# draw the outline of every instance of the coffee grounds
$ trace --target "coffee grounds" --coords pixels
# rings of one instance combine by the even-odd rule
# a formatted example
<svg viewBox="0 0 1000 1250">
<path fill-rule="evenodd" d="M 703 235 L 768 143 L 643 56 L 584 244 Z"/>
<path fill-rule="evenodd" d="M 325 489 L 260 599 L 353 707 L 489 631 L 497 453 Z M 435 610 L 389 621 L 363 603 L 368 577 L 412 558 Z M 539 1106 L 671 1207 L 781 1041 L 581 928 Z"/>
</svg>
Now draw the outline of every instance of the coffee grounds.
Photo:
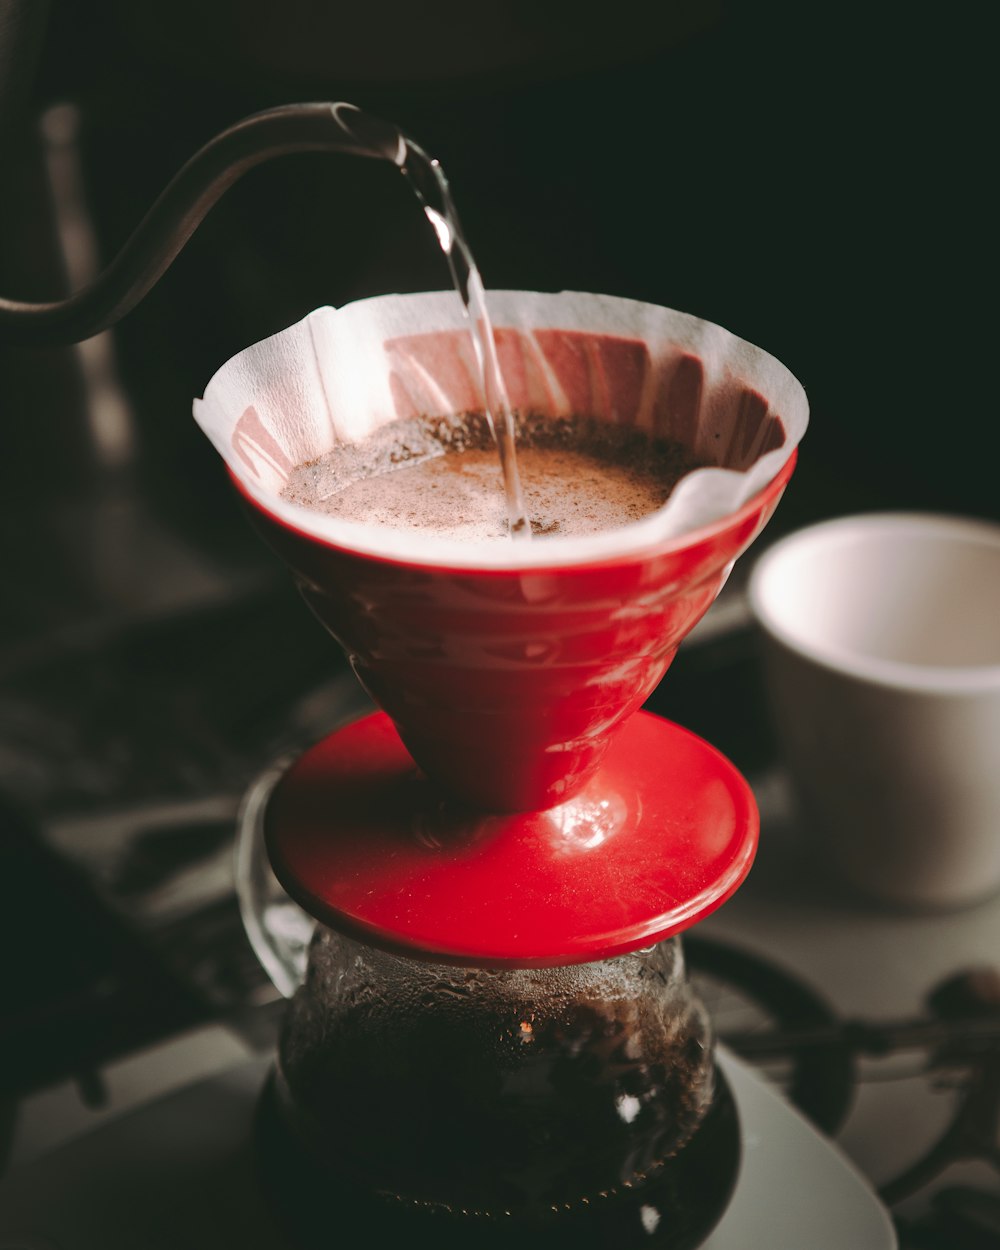
<svg viewBox="0 0 1000 1250">
<path fill-rule="evenodd" d="M 341 445 L 323 457 L 295 468 L 282 494 L 290 502 L 346 520 L 395 529 L 422 529 L 441 537 L 472 541 L 505 538 L 508 532 L 502 479 L 493 435 L 483 414 L 390 422 L 361 443 Z M 649 438 L 645 433 L 593 418 L 554 418 L 531 415 L 517 417 L 517 459 L 534 535 L 580 536 L 618 528 L 662 508 L 679 479 L 704 463 L 676 441 Z"/>
</svg>

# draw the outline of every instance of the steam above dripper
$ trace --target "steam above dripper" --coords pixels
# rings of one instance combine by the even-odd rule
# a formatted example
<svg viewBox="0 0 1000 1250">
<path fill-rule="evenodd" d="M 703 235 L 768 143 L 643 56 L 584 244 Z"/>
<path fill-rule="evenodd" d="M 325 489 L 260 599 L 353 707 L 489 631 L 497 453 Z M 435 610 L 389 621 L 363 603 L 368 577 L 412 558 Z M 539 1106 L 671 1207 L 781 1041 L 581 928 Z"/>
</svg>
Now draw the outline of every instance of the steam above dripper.
<svg viewBox="0 0 1000 1250">
<path fill-rule="evenodd" d="M 344 647 L 363 685 L 392 719 L 418 765 L 454 795 L 493 812 L 543 809 L 564 802 L 592 777 L 617 729 L 650 695 L 686 634 L 712 603 L 733 562 L 766 523 L 792 470 L 794 448 L 806 425 L 806 401 L 800 385 L 777 361 L 715 326 L 652 305 L 570 293 L 554 296 L 508 292 L 490 296 L 499 353 L 515 409 L 547 415 L 593 416 L 676 438 L 713 465 L 683 479 L 664 508 L 645 520 L 589 538 L 554 538 L 529 545 L 439 543 L 389 528 L 377 530 L 305 511 L 278 496 L 291 468 L 402 416 L 452 414 L 478 408 L 476 378 L 459 309 L 448 295 L 390 297 L 312 314 L 306 321 L 240 354 L 219 371 L 194 409 L 199 422 L 219 448 L 266 538 L 290 566 L 309 605 Z"/>
</svg>

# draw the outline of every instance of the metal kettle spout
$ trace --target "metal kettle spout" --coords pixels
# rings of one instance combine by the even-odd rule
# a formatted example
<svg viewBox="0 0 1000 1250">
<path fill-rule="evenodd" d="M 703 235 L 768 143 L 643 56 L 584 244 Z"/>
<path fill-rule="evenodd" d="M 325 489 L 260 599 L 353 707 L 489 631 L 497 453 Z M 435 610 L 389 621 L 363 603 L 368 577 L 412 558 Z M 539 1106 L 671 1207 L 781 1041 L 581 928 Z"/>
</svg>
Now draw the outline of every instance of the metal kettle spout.
<svg viewBox="0 0 1000 1250">
<path fill-rule="evenodd" d="M 352 104 L 324 102 L 286 105 L 248 116 L 214 138 L 189 159 L 160 195 L 116 257 L 91 284 L 65 300 L 42 304 L 0 298 L 0 341 L 39 346 L 80 342 L 108 328 L 133 309 L 160 279 L 215 203 L 246 171 L 277 156 L 299 152 L 341 152 L 391 161 L 403 169 L 409 144 L 398 128 L 362 112 Z"/>
</svg>

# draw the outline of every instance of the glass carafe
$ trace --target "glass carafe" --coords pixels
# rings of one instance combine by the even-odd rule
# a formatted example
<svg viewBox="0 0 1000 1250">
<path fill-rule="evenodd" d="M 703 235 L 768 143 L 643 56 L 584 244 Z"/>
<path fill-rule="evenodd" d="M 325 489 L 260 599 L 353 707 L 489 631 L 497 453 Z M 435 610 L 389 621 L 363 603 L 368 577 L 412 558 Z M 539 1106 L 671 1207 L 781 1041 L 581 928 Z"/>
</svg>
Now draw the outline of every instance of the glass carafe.
<svg viewBox="0 0 1000 1250">
<path fill-rule="evenodd" d="M 259 833 L 269 785 L 266 780 L 249 799 L 242 824 L 239 865 L 241 903 L 252 942 L 281 990 L 291 996 L 266 1101 L 269 1133 L 281 1143 L 269 1155 L 283 1170 L 298 1169 L 297 1214 L 320 1192 L 363 1197 L 372 1209 L 434 1220 L 437 1230 L 458 1222 L 473 1239 L 503 1225 L 528 1229 L 595 1227 L 620 1208 L 641 1213 L 631 1221 L 640 1236 L 656 1227 L 667 1187 L 672 1205 L 696 1200 L 700 1213 L 683 1217 L 693 1228 L 728 1192 L 735 1167 L 735 1122 L 713 1061 L 711 1030 L 705 1010 L 689 987 L 678 937 L 609 960 L 540 969 L 459 967 L 391 953 L 338 933 L 312 920 L 284 895 L 268 868 Z M 662 1245 L 697 1245 L 699 1238 L 674 1237 Z M 618 1245 L 640 1244 L 623 1233 Z"/>
</svg>

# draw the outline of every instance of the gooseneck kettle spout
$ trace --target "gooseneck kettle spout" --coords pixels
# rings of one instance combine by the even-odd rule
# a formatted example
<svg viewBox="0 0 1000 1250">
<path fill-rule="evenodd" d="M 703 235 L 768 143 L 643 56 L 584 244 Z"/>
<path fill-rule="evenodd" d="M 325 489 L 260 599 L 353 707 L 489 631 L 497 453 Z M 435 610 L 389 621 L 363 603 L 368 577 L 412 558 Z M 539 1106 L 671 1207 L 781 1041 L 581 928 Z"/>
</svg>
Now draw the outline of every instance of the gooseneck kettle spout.
<svg viewBox="0 0 1000 1250">
<path fill-rule="evenodd" d="M 402 169 L 409 144 L 398 128 L 364 113 L 351 104 L 325 102 L 287 105 L 251 115 L 216 136 L 188 160 L 160 195 L 116 257 L 91 284 L 63 301 L 36 303 L 0 298 L 0 341 L 37 346 L 80 342 L 112 326 L 139 303 L 169 267 L 214 204 L 248 170 L 279 155 L 300 152 L 342 152 L 391 161 Z"/>
</svg>

